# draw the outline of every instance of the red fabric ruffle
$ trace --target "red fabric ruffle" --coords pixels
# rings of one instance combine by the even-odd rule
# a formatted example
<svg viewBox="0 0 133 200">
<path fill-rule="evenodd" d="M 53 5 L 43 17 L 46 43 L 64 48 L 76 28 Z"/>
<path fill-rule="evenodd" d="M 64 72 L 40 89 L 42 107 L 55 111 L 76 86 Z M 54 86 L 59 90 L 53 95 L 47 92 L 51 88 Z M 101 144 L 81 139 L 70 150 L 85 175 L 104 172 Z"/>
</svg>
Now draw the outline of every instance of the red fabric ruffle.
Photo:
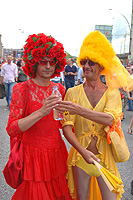
<svg viewBox="0 0 133 200">
<path fill-rule="evenodd" d="M 62 141 L 61 139 L 60 144 L 58 147 L 48 148 L 49 149 L 42 148 L 38 148 L 27 146 L 24 145 L 24 180 L 29 181 L 27 180 L 38 181 L 49 181 L 53 178 L 54 179 L 58 177 L 63 174 L 67 173 L 68 170 L 67 169 L 66 162 L 68 154 L 66 147 L 63 140 Z"/>
<path fill-rule="evenodd" d="M 12 200 L 71 200 L 71 199 L 68 188 L 66 180 L 65 175 L 63 175 L 55 179 L 53 179 L 49 182 L 50 181 L 46 182 L 42 181 L 37 182 L 31 181 L 23 181 L 23 182 L 18 188 L 14 194 L 12 198 Z"/>
</svg>

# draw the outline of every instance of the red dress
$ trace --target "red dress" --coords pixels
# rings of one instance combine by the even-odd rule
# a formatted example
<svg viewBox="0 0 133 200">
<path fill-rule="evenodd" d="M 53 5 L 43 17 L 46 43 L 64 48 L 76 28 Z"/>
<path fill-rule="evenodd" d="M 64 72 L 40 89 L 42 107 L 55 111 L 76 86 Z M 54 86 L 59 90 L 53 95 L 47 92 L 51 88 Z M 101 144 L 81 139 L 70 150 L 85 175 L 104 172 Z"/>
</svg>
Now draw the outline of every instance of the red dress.
<svg viewBox="0 0 133 200">
<path fill-rule="evenodd" d="M 67 167 L 66 162 L 68 153 L 64 142 L 61 137 L 59 129 L 59 121 L 55 121 L 53 117 L 53 111 L 51 111 L 49 115 L 45 116 L 25 132 L 24 131 L 22 140 L 24 147 L 24 170 L 23 181 L 16 191 L 11 200 L 71 200 L 65 176 L 67 172 Z M 23 117 L 24 104 L 26 98 L 28 103 L 27 111 L 28 115 L 37 110 L 41 108 L 43 104 L 45 99 L 52 94 L 53 85 L 58 85 L 59 90 L 64 98 L 65 92 L 64 87 L 60 84 L 55 83 L 51 82 L 49 87 L 45 87 L 36 85 L 32 80 L 27 81 L 28 91 L 28 99 L 26 96 L 26 90 L 25 83 L 20 83 L 15 85 L 13 90 L 11 103 L 10 106 L 10 110 L 9 119 L 7 127 L 7 133 L 12 137 L 23 132 L 18 127 L 18 120 Z"/>
</svg>

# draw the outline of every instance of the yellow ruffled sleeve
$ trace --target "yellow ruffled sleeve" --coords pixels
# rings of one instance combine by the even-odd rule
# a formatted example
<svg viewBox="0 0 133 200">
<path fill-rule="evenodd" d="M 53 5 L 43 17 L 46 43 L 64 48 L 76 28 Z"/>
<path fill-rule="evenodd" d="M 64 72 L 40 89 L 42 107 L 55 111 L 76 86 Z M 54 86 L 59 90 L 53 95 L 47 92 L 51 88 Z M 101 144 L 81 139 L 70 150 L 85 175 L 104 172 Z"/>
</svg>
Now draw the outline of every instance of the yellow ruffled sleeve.
<svg viewBox="0 0 133 200">
<path fill-rule="evenodd" d="M 106 106 L 105 104 L 104 112 L 109 114 L 113 116 L 114 120 L 114 122 L 115 124 L 117 120 L 118 121 L 121 115 L 122 111 L 122 106 L 120 93 L 118 89 L 113 89 L 109 90 L 106 101 Z"/>
<path fill-rule="evenodd" d="M 62 127 L 66 125 L 72 125 L 74 128 L 74 126 L 76 115 L 72 115 L 68 114 L 70 115 L 64 117 L 64 119 L 60 122 L 62 123 Z M 71 92 L 71 88 L 69 89 L 68 90 L 65 96 L 64 101 L 71 101 L 75 103 L 76 103 L 76 99 L 74 98 L 74 94 L 75 93 Z"/>
</svg>

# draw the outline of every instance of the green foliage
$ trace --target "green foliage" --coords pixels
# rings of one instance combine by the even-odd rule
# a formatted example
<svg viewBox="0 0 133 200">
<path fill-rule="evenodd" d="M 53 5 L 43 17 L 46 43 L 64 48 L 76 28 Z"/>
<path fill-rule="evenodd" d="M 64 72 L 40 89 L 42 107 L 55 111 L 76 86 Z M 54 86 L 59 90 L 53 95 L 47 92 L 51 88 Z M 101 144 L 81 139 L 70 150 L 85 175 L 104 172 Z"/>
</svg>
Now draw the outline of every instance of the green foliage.
<svg viewBox="0 0 133 200">
<path fill-rule="evenodd" d="M 66 51 L 64 52 L 68 55 L 66 55 L 66 59 L 71 58 L 75 61 L 76 61 L 76 57 L 74 56 L 73 56 Z"/>
<path fill-rule="evenodd" d="M 66 59 L 74 57 L 66 51 L 65 50 L 66 55 Z"/>
<path fill-rule="evenodd" d="M 38 39 L 35 37 L 34 37 L 31 39 L 35 42 L 37 42 Z"/>
<path fill-rule="evenodd" d="M 33 58 L 30 54 L 27 58 L 28 60 L 32 60 Z"/>
</svg>

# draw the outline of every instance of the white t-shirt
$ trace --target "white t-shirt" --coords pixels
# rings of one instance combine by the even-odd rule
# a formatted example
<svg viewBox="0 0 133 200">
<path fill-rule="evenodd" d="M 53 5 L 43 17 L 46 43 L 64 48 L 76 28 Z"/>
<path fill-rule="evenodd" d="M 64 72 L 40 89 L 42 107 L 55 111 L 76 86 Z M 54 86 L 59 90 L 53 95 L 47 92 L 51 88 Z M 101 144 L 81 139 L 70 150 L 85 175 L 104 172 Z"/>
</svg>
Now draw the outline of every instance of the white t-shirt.
<svg viewBox="0 0 133 200">
<path fill-rule="evenodd" d="M 1 76 L 4 76 L 4 82 L 7 83 L 11 82 L 15 82 L 15 77 L 18 77 L 18 69 L 16 64 L 12 63 L 10 64 L 6 63 L 2 65 L 1 72 Z"/>
</svg>

